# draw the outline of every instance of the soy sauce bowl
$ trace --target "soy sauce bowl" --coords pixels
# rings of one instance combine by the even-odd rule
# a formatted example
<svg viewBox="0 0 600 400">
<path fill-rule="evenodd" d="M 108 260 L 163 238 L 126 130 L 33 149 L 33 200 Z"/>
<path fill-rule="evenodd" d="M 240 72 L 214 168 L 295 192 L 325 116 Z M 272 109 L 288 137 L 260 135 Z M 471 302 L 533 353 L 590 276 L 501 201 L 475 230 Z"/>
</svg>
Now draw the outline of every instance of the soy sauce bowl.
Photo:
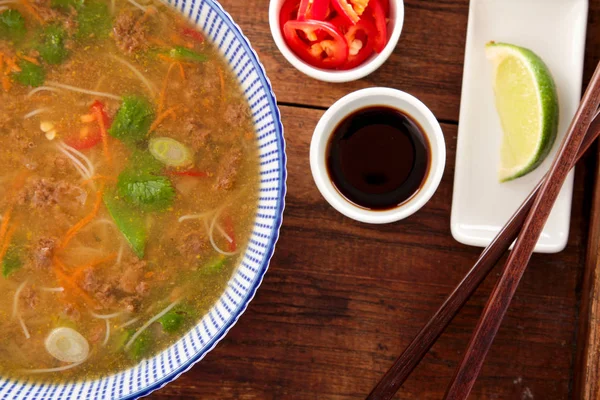
<svg viewBox="0 0 600 400">
<path fill-rule="evenodd" d="M 376 224 L 383 224 L 395 222 L 408 217 L 423 207 L 431 198 L 436 191 L 442 178 L 446 160 L 446 152 L 444 136 L 440 124 L 430 110 L 420 100 L 409 94 L 392 88 L 368 88 L 351 93 L 340 99 L 324 113 L 313 133 L 310 150 L 310 162 L 313 178 L 319 190 L 328 203 L 338 211 L 349 218 L 365 223 Z M 359 110 L 376 106 L 393 108 L 410 117 L 422 128 L 423 134 L 429 143 L 429 168 L 423 180 L 421 187 L 412 197 L 396 207 L 382 211 L 363 208 L 344 197 L 332 182 L 327 166 L 328 144 L 336 128 L 345 118 Z"/>
<path fill-rule="evenodd" d="M 270 0 L 269 11 L 269 21 L 271 33 L 275 43 L 281 53 L 291 65 L 301 72 L 310 77 L 322 81 L 336 83 L 349 82 L 361 79 L 372 73 L 382 66 L 394 51 L 401 35 L 404 21 L 404 0 L 389 0 L 390 11 L 389 20 L 387 27 L 388 41 L 384 49 L 379 54 L 375 53 L 368 58 L 361 64 L 353 69 L 345 70 L 335 70 L 318 68 L 311 65 L 304 61 L 293 52 L 284 39 L 280 22 L 280 15 L 282 7 L 286 0 Z"/>
</svg>

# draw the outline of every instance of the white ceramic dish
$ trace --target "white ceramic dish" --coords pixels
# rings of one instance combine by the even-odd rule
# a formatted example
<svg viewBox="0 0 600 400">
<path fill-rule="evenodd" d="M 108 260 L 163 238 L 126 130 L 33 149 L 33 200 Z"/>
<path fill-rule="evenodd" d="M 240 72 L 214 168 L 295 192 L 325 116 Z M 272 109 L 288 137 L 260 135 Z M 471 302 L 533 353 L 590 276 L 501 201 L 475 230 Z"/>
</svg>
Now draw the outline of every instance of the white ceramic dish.
<svg viewBox="0 0 600 400">
<path fill-rule="evenodd" d="M 549 168 L 562 138 L 579 104 L 581 93 L 584 51 L 588 6 L 587 0 L 471 0 L 467 36 L 458 136 L 454 190 L 451 218 L 451 228 L 454 238 L 465 245 L 487 246 Z M 486 59 L 484 45 L 491 40 L 510 43 L 529 48 L 541 56 L 551 70 L 557 86 L 560 105 L 559 133 L 553 151 L 541 166 L 530 174 L 511 182 L 499 183 L 497 177 L 502 130 L 495 106 L 492 85 L 492 64 Z M 572 173 L 565 183 L 536 248 L 537 252 L 553 253 L 564 250 L 568 240 L 573 181 Z"/>
<path fill-rule="evenodd" d="M 368 59 L 361 65 L 353 69 L 344 71 L 330 70 L 316 68 L 303 61 L 293 53 L 286 43 L 283 37 L 279 21 L 279 17 L 280 11 L 285 0 L 271 0 L 269 8 L 269 19 L 270 29 L 274 40 L 279 50 L 288 61 L 297 69 L 308 76 L 321 81 L 338 83 L 354 81 L 363 78 L 375 71 L 387 60 L 394 50 L 400 37 L 404 20 L 404 5 L 403 0 L 390 0 L 390 16 L 388 26 L 388 42 L 383 51 L 379 54 L 375 54 Z"/>
<path fill-rule="evenodd" d="M 387 88 L 368 88 L 351 93 L 343 97 L 327 110 L 318 123 L 313 134 L 310 151 L 310 161 L 312 174 L 318 189 L 327 201 L 337 210 L 348 217 L 361 222 L 376 224 L 382 224 L 394 222 L 408 217 L 425 205 L 437 190 L 443 174 L 446 160 L 446 152 L 444 136 L 440 126 L 434 115 L 421 101 L 409 94 L 398 90 Z M 383 105 L 398 109 L 413 117 L 423 129 L 429 141 L 431 152 L 431 160 L 429 172 L 421 189 L 409 200 L 397 208 L 385 211 L 373 211 L 358 207 L 343 197 L 334 186 L 329 178 L 326 163 L 327 144 L 333 131 L 344 118 L 356 111 L 371 106 L 381 106 Z"/>
</svg>

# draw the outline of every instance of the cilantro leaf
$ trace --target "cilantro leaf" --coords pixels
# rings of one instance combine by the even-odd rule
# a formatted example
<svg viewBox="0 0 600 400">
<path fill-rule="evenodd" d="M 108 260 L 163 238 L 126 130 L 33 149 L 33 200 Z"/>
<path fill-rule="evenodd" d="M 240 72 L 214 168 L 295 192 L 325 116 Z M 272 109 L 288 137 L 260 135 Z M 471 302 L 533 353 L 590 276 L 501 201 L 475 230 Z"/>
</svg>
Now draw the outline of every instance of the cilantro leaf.
<svg viewBox="0 0 600 400">
<path fill-rule="evenodd" d="M 43 84 L 45 80 L 45 72 L 42 66 L 37 65 L 25 60 L 21 60 L 18 64 L 21 70 L 21 71 L 13 74 L 14 79 L 18 82 L 24 85 L 29 86 L 35 87 L 39 86 Z"/>
<path fill-rule="evenodd" d="M 2 261 L 2 273 L 5 278 L 10 276 L 13 273 L 20 269 L 23 265 L 20 255 L 20 249 L 12 244 L 8 249 Z"/>
<path fill-rule="evenodd" d="M 125 142 L 131 144 L 145 139 L 151 125 L 154 119 L 154 111 L 152 105 L 144 98 L 137 96 L 127 96 L 119 109 L 109 132 L 112 136 Z"/>
<path fill-rule="evenodd" d="M 19 11 L 13 9 L 9 9 L 5 11 L 0 13 L 0 39 L 4 39 L 15 40 L 20 39 L 24 36 L 26 32 L 25 23 L 25 19 Z"/>
<path fill-rule="evenodd" d="M 119 175 L 117 186 L 119 195 L 129 203 L 138 206 L 143 210 L 148 211 L 159 211 L 164 210 L 171 206 L 175 195 L 175 191 L 169 179 L 163 176 L 159 176 L 133 170 L 127 170 Z"/>
<path fill-rule="evenodd" d="M 56 25 L 46 27 L 41 35 L 41 42 L 38 46 L 38 50 L 43 60 L 50 64 L 60 64 L 67 58 L 68 52 L 65 47 L 66 31 L 62 28 Z"/>
<path fill-rule="evenodd" d="M 104 38 L 107 38 L 112 27 L 112 20 L 106 3 L 98 1 L 86 1 L 78 10 L 77 16 L 78 30 L 75 36 L 79 39 Z"/>
</svg>

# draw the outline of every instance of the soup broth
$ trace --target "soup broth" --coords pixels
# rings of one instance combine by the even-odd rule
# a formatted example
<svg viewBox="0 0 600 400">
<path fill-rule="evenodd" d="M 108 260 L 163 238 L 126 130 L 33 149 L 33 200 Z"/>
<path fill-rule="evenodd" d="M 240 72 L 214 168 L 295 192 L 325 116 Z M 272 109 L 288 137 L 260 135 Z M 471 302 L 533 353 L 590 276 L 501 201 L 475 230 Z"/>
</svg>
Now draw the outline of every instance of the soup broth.
<svg viewBox="0 0 600 400">
<path fill-rule="evenodd" d="M 249 108 L 232 72 L 211 43 L 163 4 L 93 0 L 25 0 L 12 3 L 0 2 L 0 216 L 0 330 L 4 339 L 0 344 L 0 376 L 61 381 L 88 378 L 120 371 L 166 348 L 189 330 L 209 309 L 223 291 L 247 244 L 257 207 L 258 184 L 258 151 Z"/>
</svg>

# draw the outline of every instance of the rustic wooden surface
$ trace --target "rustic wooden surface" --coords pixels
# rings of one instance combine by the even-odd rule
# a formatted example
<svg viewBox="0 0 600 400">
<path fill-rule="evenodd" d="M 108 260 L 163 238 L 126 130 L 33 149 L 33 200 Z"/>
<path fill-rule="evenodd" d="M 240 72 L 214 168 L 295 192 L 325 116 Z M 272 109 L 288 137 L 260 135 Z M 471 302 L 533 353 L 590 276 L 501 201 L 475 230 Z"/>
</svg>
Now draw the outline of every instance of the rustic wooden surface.
<svg viewBox="0 0 600 400">
<path fill-rule="evenodd" d="M 154 399 L 363 399 L 476 259 L 481 249 L 458 244 L 450 235 L 450 213 L 468 0 L 407 0 L 405 28 L 394 55 L 379 71 L 362 81 L 346 84 L 327 84 L 308 79 L 291 67 L 277 51 L 268 28 L 268 0 L 221 0 L 249 38 L 265 66 L 279 100 L 286 132 L 289 175 L 287 205 L 281 237 L 269 271 L 251 306 L 228 335 L 199 365 L 150 397 Z M 435 196 L 419 213 L 402 222 L 385 226 L 371 226 L 351 221 L 333 210 L 318 193 L 310 173 L 308 155 L 312 130 L 327 106 L 354 89 L 380 85 L 409 91 L 425 102 L 441 121 L 448 147 L 448 160 L 444 178 Z M 589 155 L 577 168 L 569 248 L 557 255 L 534 255 L 470 398 L 474 399 L 570 399 L 574 396 L 578 325 L 595 170 L 595 155 Z M 399 399 L 441 399 L 497 276 L 497 270 L 466 306 L 398 394 Z M 590 6 L 585 83 L 600 55 L 600 0 L 591 0 Z"/>
</svg>

